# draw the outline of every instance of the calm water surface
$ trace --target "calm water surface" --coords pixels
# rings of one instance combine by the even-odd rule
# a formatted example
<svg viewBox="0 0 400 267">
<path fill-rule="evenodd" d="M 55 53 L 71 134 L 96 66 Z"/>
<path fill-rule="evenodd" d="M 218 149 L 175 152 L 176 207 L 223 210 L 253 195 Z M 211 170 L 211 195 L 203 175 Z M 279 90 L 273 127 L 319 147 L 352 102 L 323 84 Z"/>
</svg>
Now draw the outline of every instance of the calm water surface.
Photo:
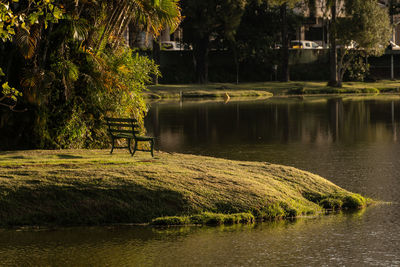
<svg viewBox="0 0 400 267">
<path fill-rule="evenodd" d="M 274 266 L 400 266 L 400 160 L 400 97 L 366 97 L 362 98 L 272 98 L 268 100 L 236 103 L 206 102 L 153 103 L 145 124 L 149 132 L 157 137 L 157 148 L 165 151 L 191 153 L 241 160 L 264 161 L 293 166 L 316 173 L 347 189 L 373 198 L 392 202 L 392 205 L 380 205 L 355 213 L 298 220 L 294 222 L 265 223 L 251 226 L 170 228 L 165 230 L 152 228 L 127 226 L 61 229 L 41 231 L 16 231 L 6 230 L 0 231 L 0 265 L 11 266 L 169 266 Z"/>
</svg>

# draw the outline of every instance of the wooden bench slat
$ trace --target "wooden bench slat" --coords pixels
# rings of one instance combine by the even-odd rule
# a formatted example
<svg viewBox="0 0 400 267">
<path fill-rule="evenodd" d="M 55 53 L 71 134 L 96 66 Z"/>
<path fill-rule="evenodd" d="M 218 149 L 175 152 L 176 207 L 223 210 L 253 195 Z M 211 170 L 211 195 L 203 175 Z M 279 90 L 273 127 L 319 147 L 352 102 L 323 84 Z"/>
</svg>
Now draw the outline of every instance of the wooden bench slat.
<svg viewBox="0 0 400 267">
<path fill-rule="evenodd" d="M 106 121 L 113 122 L 137 122 L 137 120 L 136 119 L 128 118 L 110 118 L 106 117 L 106 119 L 105 117 Z"/>
<path fill-rule="evenodd" d="M 117 134 L 113 136 L 115 140 L 116 139 L 122 139 L 124 138 L 133 139 L 133 135 L 123 134 Z"/>
<path fill-rule="evenodd" d="M 129 130 L 119 129 L 110 129 L 110 132 L 113 133 L 124 133 L 133 134 L 133 133 L 137 134 L 140 132 L 136 131 Z"/>
<path fill-rule="evenodd" d="M 118 123 L 117 123 L 107 123 L 108 126 L 113 127 L 130 127 L 128 128 L 136 127 L 134 128 L 139 127 L 139 125 L 135 123 L 135 124 Z"/>
</svg>

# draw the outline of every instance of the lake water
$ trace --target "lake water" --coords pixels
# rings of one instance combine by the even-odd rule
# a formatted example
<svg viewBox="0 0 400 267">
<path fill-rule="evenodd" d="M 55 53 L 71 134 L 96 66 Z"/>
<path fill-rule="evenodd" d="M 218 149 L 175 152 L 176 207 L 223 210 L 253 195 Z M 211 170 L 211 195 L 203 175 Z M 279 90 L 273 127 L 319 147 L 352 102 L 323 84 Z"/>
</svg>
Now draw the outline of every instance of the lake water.
<svg viewBox="0 0 400 267">
<path fill-rule="evenodd" d="M 153 103 L 146 120 L 148 133 L 157 137 L 157 149 L 173 152 L 192 153 L 241 160 L 265 161 L 293 166 L 316 173 L 349 190 L 377 199 L 393 203 L 389 205 L 378 205 L 356 213 L 342 214 L 297 220 L 292 222 L 280 222 L 222 227 L 175 227 L 164 229 L 135 226 L 98 227 L 72 228 L 40 231 L 26 230 L 0 230 L 0 265 L 15 266 L 218 266 L 400 266 L 400 96 L 385 97 L 273 98 L 266 100 L 242 102 L 197 102 Z"/>
</svg>

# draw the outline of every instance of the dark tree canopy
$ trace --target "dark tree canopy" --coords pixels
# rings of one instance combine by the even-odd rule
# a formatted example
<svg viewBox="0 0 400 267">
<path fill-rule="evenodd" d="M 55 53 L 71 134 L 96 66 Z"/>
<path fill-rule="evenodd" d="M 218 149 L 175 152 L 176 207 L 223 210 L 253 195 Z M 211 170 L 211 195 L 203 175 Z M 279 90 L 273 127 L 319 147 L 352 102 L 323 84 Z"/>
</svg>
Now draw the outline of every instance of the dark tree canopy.
<svg viewBox="0 0 400 267">
<path fill-rule="evenodd" d="M 247 1 L 245 0 L 206 0 L 202 1 L 194 0 L 186 0 L 181 3 L 182 9 L 182 14 L 184 18 L 182 25 L 184 32 L 184 37 L 185 41 L 193 45 L 194 55 L 194 61 L 196 77 L 196 81 L 200 83 L 204 83 L 208 82 L 208 57 L 210 40 L 222 37 L 228 40 L 233 40 L 236 30 L 240 23 Z"/>
</svg>

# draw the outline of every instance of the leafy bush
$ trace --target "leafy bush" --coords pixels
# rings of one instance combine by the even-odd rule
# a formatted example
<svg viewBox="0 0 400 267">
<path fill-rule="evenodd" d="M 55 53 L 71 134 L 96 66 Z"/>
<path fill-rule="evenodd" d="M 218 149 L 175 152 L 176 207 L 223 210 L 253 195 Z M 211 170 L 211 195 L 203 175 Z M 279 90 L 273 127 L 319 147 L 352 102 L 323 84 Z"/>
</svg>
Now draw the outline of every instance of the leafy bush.
<svg viewBox="0 0 400 267">
<path fill-rule="evenodd" d="M 153 225 L 161 226 L 178 225 L 183 225 L 188 224 L 188 222 L 187 217 L 171 216 L 168 216 L 164 217 L 160 217 L 155 219 L 150 223 Z"/>
<path fill-rule="evenodd" d="M 65 104 L 56 106 L 60 101 L 60 94 L 66 96 L 64 82 L 57 78 L 51 85 L 50 91 L 54 92 L 47 101 L 52 104 L 44 108 L 48 114 L 47 129 L 55 129 L 49 133 L 51 139 L 55 140 L 54 146 L 64 148 L 72 148 L 103 147 L 109 143 L 107 134 L 103 122 L 104 116 L 130 117 L 138 120 L 139 124 L 143 127 L 143 118 L 148 110 L 141 93 L 146 89 L 146 84 L 150 82 L 152 75 L 160 75 L 158 68 L 153 61 L 144 56 L 140 56 L 129 49 L 125 48 L 115 52 L 107 51 L 99 56 L 87 52 L 77 55 L 75 62 L 60 63 L 57 57 L 53 57 L 57 62 L 51 65 L 58 77 L 63 77 L 68 81 L 69 91 Z M 67 73 L 64 67 L 69 65 Z M 49 112 L 50 108 L 57 112 Z"/>
<path fill-rule="evenodd" d="M 61 147 L 78 148 L 84 147 L 88 140 L 91 140 L 90 122 L 87 122 L 85 119 L 84 112 L 80 106 L 74 105 L 71 111 L 69 118 L 65 122 L 63 126 L 59 128 L 59 130 L 56 134 L 56 140 L 57 144 Z"/>
<path fill-rule="evenodd" d="M 369 74 L 369 70 L 370 66 L 366 61 L 362 54 L 357 51 L 358 52 L 352 52 L 353 54 L 356 53 L 356 55 L 350 55 L 353 57 L 350 61 L 350 63 L 346 71 L 345 78 L 345 80 L 352 81 L 364 81 L 365 79 Z"/>
<path fill-rule="evenodd" d="M 358 209 L 362 208 L 366 206 L 367 202 L 365 198 L 358 194 L 353 194 L 345 197 L 344 196 L 343 203 L 343 208 L 350 209 Z"/>
<path fill-rule="evenodd" d="M 367 205 L 367 201 L 365 198 L 358 194 L 351 194 L 347 195 L 339 194 L 334 194 L 323 198 L 320 202 L 319 200 L 319 205 L 321 206 L 325 209 L 333 210 L 348 209 L 359 209 L 364 207 Z"/>
<path fill-rule="evenodd" d="M 342 208 L 343 202 L 341 199 L 333 198 L 328 197 L 320 201 L 319 205 L 323 207 L 324 209 L 333 210 L 339 210 Z"/>
<path fill-rule="evenodd" d="M 263 220 L 268 220 L 277 219 L 285 217 L 285 210 L 278 204 L 280 203 L 275 203 L 266 206 L 261 209 L 260 215 L 260 219 Z"/>
</svg>

